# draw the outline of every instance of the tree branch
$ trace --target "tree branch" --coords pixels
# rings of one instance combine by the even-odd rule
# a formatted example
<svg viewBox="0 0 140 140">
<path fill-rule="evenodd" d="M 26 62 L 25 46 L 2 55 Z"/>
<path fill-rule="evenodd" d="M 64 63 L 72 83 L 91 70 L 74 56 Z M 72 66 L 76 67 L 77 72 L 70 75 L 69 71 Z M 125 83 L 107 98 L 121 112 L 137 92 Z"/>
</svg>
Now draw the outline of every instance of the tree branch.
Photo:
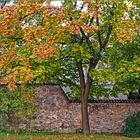
<svg viewBox="0 0 140 140">
<path fill-rule="evenodd" d="M 90 41 L 88 36 L 87 36 L 82 28 L 83 27 L 80 27 L 80 31 L 83 38 L 86 42 L 93 56 L 94 56 L 94 49 L 93 49 L 91 41 Z"/>
<path fill-rule="evenodd" d="M 79 13 L 83 10 L 84 6 L 84 4 L 82 4 L 82 7 L 81 5 L 80 10 L 78 10 Z"/>
<path fill-rule="evenodd" d="M 100 30 L 98 29 L 97 33 L 98 37 L 99 44 L 100 46 L 100 52 L 102 48 L 102 43 Z M 96 20 L 96 24 L 99 28 L 99 24 L 100 25 L 98 16 L 97 16 Z"/>
<path fill-rule="evenodd" d="M 80 86 L 82 91 L 80 92 L 84 93 L 85 85 L 85 78 L 83 69 L 82 64 L 81 62 L 78 62 L 77 65 L 79 73 L 80 79 Z"/>
<path fill-rule="evenodd" d="M 112 30 L 112 25 L 110 25 L 105 39 L 102 47 L 104 48 L 102 49 L 105 49 L 110 37 Z"/>
<path fill-rule="evenodd" d="M 77 1 L 75 1 L 73 6 L 74 6 L 75 9 L 77 5 Z"/>
<path fill-rule="evenodd" d="M 1 6 L 1 8 L 2 10 L 5 6 L 7 2 L 7 0 L 5 1 L 4 2 Z"/>
<path fill-rule="evenodd" d="M 89 20 L 88 26 L 91 26 L 92 22 L 93 24 L 94 17 L 92 16 Z"/>
</svg>

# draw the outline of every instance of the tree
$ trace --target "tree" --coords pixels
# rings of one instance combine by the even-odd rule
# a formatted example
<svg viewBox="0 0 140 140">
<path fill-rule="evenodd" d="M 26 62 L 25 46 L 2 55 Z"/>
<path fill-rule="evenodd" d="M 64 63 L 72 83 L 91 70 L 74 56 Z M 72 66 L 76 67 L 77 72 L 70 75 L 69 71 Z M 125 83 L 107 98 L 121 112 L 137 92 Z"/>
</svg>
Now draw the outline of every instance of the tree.
<svg viewBox="0 0 140 140">
<path fill-rule="evenodd" d="M 139 80 L 140 72 L 140 63 L 139 58 L 140 60 L 139 53 L 140 49 L 139 44 L 140 39 L 139 36 L 131 43 L 127 44 L 123 45 L 124 44 L 118 44 L 118 42 L 115 46 L 115 49 L 111 48 L 108 49 L 104 58 L 103 62 L 108 64 L 110 66 L 103 70 L 102 70 L 97 74 L 96 72 L 96 76 L 97 75 L 103 78 L 107 78 L 106 74 L 107 75 L 109 76 L 110 73 L 112 73 L 112 79 L 110 79 L 110 82 L 112 82 L 112 88 L 110 92 L 112 92 L 112 94 L 123 93 L 124 95 L 128 95 L 128 98 L 139 98 L 140 78 Z M 102 81 L 104 80 L 100 78 L 101 82 Z M 115 54 L 117 55 L 114 55 Z M 115 59 L 112 59 L 113 58 Z M 98 78 L 99 80 L 99 77 Z"/>
<path fill-rule="evenodd" d="M 114 41 L 114 46 L 116 47 L 111 47 L 107 49 L 103 59 L 102 60 L 99 64 L 100 69 L 91 71 L 91 75 L 94 79 L 96 82 L 97 83 L 93 86 L 94 90 L 97 90 L 96 92 L 94 91 L 91 95 L 91 99 L 92 97 L 96 97 L 97 98 L 103 96 L 101 97 L 108 98 L 109 96 L 113 96 L 117 97 L 119 93 L 122 93 L 124 95 L 128 95 L 128 99 L 137 99 L 139 98 L 140 78 L 139 80 L 140 72 L 140 71 L 139 51 L 140 51 L 139 45 L 138 45 L 140 40 L 138 35 L 138 37 L 131 43 L 127 44 L 119 44 L 119 43 Z M 101 88 L 98 91 L 97 89 Z M 104 91 L 104 95 L 103 93 Z"/>
<path fill-rule="evenodd" d="M 61 40 L 63 34 L 61 24 L 63 19 L 63 15 L 64 15 L 62 10 L 54 7 L 48 6 L 43 6 L 42 3 L 37 2 L 32 4 L 29 0 L 23 3 L 19 1 L 16 5 L 12 5 L 6 6 L 1 10 L 0 17 L 0 40 L 1 51 L 0 54 L 1 60 L 0 64 L 1 74 L 1 82 L 4 84 L 8 83 L 8 85 L 11 89 L 11 90 L 15 88 L 15 84 L 18 80 L 23 84 L 28 82 L 32 79 L 40 75 L 41 71 L 43 71 L 42 66 L 37 67 L 37 65 L 43 63 L 43 65 L 49 65 L 51 60 L 47 61 L 53 54 L 53 60 L 57 54 L 57 50 L 55 47 L 56 43 Z M 50 70 L 50 74 L 52 72 L 55 70 Z M 45 73 L 48 72 L 44 69 Z M 61 38 L 60 36 L 61 33 Z"/>
<path fill-rule="evenodd" d="M 97 1 L 88 0 L 78 1 L 64 0 L 61 7 L 53 7 L 49 0 L 46 5 L 42 4 L 42 1 L 35 1 L 32 5 L 31 0 L 28 0 L 24 2 L 20 1 L 15 5 L 6 7 L 1 10 L 0 21 L 1 26 L 0 29 L 0 33 L 1 43 L 0 41 L 1 51 L 0 58 L 1 82 L 9 85 L 11 89 L 15 89 L 15 84 L 18 80 L 23 84 L 30 82 L 42 82 L 48 80 L 49 82 L 62 83 L 71 87 L 81 94 L 81 105 L 83 132 L 87 136 L 90 132 L 88 113 L 88 101 L 91 90 L 96 81 L 96 77 L 93 76 L 93 72 L 98 72 L 99 64 L 103 60 L 106 50 L 110 47 L 114 48 L 114 40 L 122 44 L 127 44 L 133 41 L 137 35 L 137 30 L 139 30 L 137 13 L 139 9 L 137 6 L 140 3 L 136 0 L 130 0 L 129 2 L 120 0 L 95 0 Z"/>
</svg>

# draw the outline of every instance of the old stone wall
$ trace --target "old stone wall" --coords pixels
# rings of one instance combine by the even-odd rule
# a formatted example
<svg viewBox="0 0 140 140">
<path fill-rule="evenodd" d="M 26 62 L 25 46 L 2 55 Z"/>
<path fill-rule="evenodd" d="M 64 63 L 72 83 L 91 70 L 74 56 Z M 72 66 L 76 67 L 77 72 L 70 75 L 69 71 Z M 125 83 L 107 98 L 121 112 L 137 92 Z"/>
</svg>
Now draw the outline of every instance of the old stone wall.
<svg viewBox="0 0 140 140">
<path fill-rule="evenodd" d="M 68 132 L 79 131 L 82 127 L 82 125 L 80 103 L 72 102 L 69 101 L 65 95 L 62 89 L 58 86 L 45 85 L 40 87 L 36 87 L 35 92 L 36 96 L 36 100 L 37 112 L 35 118 L 30 121 L 30 130 L 51 131 Z M 118 102 L 118 103 L 108 101 L 110 102 L 105 102 L 89 103 L 89 115 L 91 131 L 96 132 L 112 132 L 119 133 L 123 124 L 124 119 L 129 115 L 135 112 L 140 111 L 140 103 L 136 102 Z M 22 128 L 23 124 L 26 129 L 26 125 L 21 122 L 19 126 Z"/>
<path fill-rule="evenodd" d="M 36 88 L 36 97 L 37 113 L 35 119 L 32 120 L 30 125 L 31 129 L 33 129 L 43 131 L 58 131 L 63 132 L 68 131 L 66 132 L 79 131 L 82 127 L 81 114 L 80 103 L 70 103 L 68 99 L 66 97 L 62 89 L 58 86 L 54 86 L 44 85 L 44 86 Z M 98 103 L 89 103 L 89 114 L 91 131 L 98 132 L 113 132 L 117 133 L 120 132 L 124 119 L 129 115 L 135 112 L 140 111 L 140 103 L 134 103 L 136 102 L 130 103 L 129 102 L 123 103 L 125 102 L 118 103 L 110 102 L 106 103 L 104 102 Z"/>
</svg>

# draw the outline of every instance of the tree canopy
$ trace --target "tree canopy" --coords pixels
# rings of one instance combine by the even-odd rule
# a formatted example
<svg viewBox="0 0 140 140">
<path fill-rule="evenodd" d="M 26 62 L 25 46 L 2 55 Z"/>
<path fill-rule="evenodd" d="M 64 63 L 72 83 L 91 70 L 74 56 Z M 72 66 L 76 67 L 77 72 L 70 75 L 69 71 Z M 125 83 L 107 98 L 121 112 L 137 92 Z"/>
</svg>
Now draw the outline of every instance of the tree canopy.
<svg viewBox="0 0 140 140">
<path fill-rule="evenodd" d="M 110 83 L 115 87 L 123 89 L 129 88 L 134 89 L 132 83 L 137 81 L 137 88 L 139 85 L 139 77 L 140 69 L 139 56 L 136 51 L 139 50 L 139 43 L 140 19 L 139 21 L 140 13 L 140 4 L 139 0 L 81 0 L 65 0 L 61 2 L 61 6 L 53 6 L 50 0 L 45 2 L 41 0 L 28 0 L 24 1 L 20 0 L 15 3 L 17 4 L 2 7 L 0 11 L 0 79 L 2 84 L 8 84 L 11 90 L 15 89 L 15 83 L 20 82 L 21 84 L 25 84 L 29 82 L 46 82 L 59 83 L 67 85 L 80 95 L 82 104 L 81 108 L 82 110 L 82 117 L 84 134 L 89 134 L 89 125 L 87 105 L 88 105 L 89 94 L 98 91 Z M 95 96 L 100 95 L 99 92 Z M 102 95 L 106 95 L 105 91 Z M 109 91 L 110 89 L 104 90 Z"/>
</svg>

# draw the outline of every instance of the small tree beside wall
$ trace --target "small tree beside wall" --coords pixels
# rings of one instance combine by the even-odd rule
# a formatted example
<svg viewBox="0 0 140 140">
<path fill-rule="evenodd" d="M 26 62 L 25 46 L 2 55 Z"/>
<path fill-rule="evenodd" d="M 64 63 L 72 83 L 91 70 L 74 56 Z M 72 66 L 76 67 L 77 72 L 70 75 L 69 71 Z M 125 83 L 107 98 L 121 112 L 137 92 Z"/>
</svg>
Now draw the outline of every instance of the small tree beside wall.
<svg viewBox="0 0 140 140">
<path fill-rule="evenodd" d="M 17 89 L 13 92 L 9 90 L 6 86 L 2 86 L 0 89 L 0 129 L 3 130 L 7 130 L 18 131 L 21 129 L 19 128 L 20 122 L 24 119 L 26 119 L 27 123 L 27 127 L 28 127 L 28 119 L 30 119 L 34 116 L 36 109 L 34 104 L 34 100 L 33 89 L 28 87 L 23 88 L 25 89 L 20 90 L 20 88 Z M 20 128 L 23 129 L 25 129 L 24 128 Z M 26 128 L 27 129 L 29 128 Z"/>
</svg>

